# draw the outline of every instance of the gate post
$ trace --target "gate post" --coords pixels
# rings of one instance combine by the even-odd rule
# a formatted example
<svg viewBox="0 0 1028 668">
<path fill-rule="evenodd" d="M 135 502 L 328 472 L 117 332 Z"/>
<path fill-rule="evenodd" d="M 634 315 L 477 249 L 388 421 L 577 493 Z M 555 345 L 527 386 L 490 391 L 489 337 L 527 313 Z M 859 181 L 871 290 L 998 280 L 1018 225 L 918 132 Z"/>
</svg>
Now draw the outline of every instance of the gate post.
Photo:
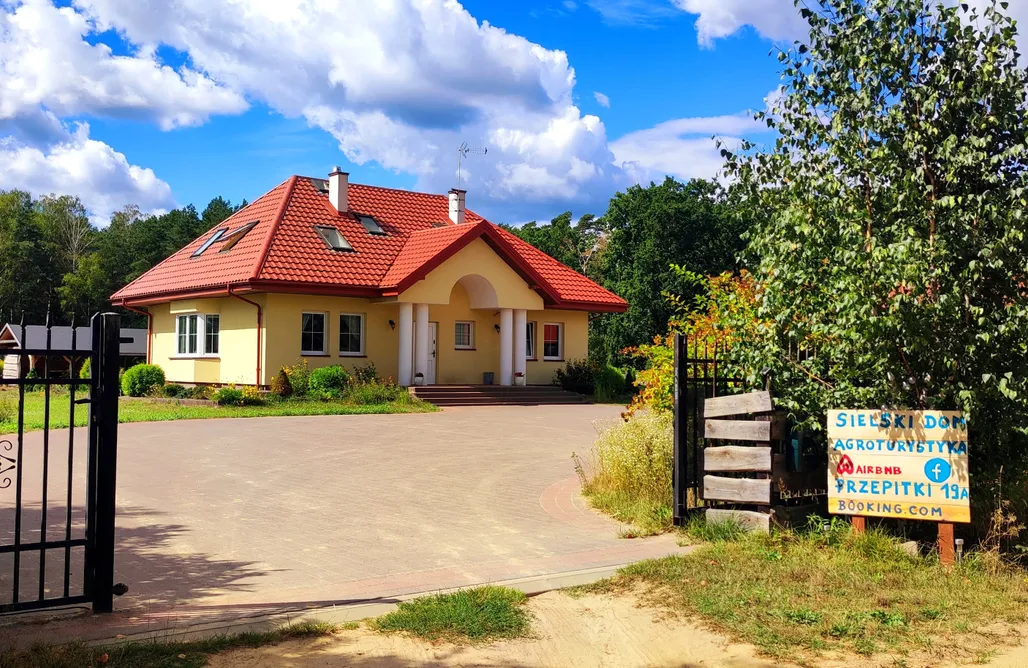
<svg viewBox="0 0 1028 668">
<path fill-rule="evenodd" d="M 673 338 L 673 372 L 674 376 L 673 395 L 673 525 L 682 526 L 685 514 L 684 484 L 687 474 L 687 466 L 688 450 L 686 441 L 688 429 L 686 412 L 686 383 L 682 381 L 685 363 L 682 352 L 682 345 L 684 337 L 677 332 Z"/>
<path fill-rule="evenodd" d="M 118 424 L 120 333 L 120 316 L 115 313 L 103 313 L 93 317 L 94 341 L 98 346 L 93 353 L 99 363 L 93 371 L 97 378 L 95 386 L 97 394 L 93 404 L 96 445 L 95 513 L 93 574 L 93 613 L 111 613 L 113 606 L 116 495 L 117 439 Z M 94 332 L 100 327 L 99 336 Z"/>
</svg>

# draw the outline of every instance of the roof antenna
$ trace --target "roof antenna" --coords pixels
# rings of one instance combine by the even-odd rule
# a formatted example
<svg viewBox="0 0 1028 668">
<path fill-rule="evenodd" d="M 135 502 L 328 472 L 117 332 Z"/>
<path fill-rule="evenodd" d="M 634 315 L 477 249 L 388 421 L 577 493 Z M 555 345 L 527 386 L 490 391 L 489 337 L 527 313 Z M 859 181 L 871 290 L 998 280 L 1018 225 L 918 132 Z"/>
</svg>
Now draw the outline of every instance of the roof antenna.
<svg viewBox="0 0 1028 668">
<path fill-rule="evenodd" d="M 473 148 L 468 146 L 467 142 L 463 142 L 458 149 L 458 160 L 457 183 L 457 189 L 460 189 L 461 181 L 461 167 L 462 159 L 467 157 L 467 154 L 486 155 L 489 149 L 482 147 Z"/>
</svg>

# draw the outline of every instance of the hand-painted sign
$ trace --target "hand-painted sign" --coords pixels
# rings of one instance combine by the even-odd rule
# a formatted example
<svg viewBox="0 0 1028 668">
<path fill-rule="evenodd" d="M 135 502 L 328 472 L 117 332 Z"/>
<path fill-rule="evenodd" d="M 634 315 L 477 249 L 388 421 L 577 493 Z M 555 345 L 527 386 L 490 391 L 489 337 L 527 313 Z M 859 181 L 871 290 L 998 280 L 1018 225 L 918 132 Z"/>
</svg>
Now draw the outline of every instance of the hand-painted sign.
<svg viewBox="0 0 1028 668">
<path fill-rule="evenodd" d="M 970 522 L 967 423 L 961 412 L 951 411 L 829 410 L 828 415 L 829 476 L 828 485 L 829 512 L 835 514 L 890 517 L 964 523 Z"/>
</svg>

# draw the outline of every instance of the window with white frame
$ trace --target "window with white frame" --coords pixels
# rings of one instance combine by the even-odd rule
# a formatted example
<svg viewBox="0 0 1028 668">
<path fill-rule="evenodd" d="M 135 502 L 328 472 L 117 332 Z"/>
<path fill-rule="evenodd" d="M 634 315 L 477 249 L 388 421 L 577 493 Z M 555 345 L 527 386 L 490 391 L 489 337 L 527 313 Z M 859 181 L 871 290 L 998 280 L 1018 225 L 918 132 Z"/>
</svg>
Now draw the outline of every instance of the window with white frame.
<svg viewBox="0 0 1028 668">
<path fill-rule="evenodd" d="M 543 360 L 563 360 L 562 337 L 563 323 L 544 323 L 544 330 L 543 353 Z"/>
<path fill-rule="evenodd" d="M 526 358 L 532 360 L 536 360 L 536 322 L 531 321 L 526 323 Z"/>
<path fill-rule="evenodd" d="M 215 314 L 187 314 L 176 316 L 176 352 L 178 356 L 218 356 L 220 348 L 220 316 Z"/>
<path fill-rule="evenodd" d="M 339 355 L 345 355 L 358 356 L 364 354 L 363 336 L 364 330 L 364 314 L 340 314 L 339 335 Z"/>
<path fill-rule="evenodd" d="M 301 354 L 310 355 L 323 355 L 327 353 L 326 345 L 327 337 L 327 314 L 323 312 L 303 312 L 301 327 Z"/>
<path fill-rule="evenodd" d="M 204 354 L 211 355 L 218 355 L 220 346 L 220 315 L 206 315 L 204 318 Z"/>
<path fill-rule="evenodd" d="M 472 349 L 474 344 L 474 323 L 469 321 L 455 321 L 455 349 Z"/>
</svg>

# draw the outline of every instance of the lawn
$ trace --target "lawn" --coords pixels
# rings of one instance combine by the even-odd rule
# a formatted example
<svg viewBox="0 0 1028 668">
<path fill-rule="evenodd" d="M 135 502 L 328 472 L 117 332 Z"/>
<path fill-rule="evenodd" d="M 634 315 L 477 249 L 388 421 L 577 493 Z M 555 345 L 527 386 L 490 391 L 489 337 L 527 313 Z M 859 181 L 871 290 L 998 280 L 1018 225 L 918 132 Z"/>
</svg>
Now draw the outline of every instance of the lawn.
<svg viewBox="0 0 1028 668">
<path fill-rule="evenodd" d="M 1023 570 L 1002 564 L 992 555 L 972 554 L 955 568 L 942 567 L 936 556 L 912 557 L 898 549 L 897 540 L 875 530 L 859 536 L 851 532 L 847 523 L 836 521 L 825 529 L 799 533 L 785 532 L 769 535 L 722 532 L 720 540 L 704 544 L 689 554 L 641 562 L 625 568 L 613 578 L 578 590 L 612 592 L 639 590 L 647 603 L 695 617 L 734 639 L 754 644 L 767 656 L 809 664 L 814 657 L 829 652 L 892 655 L 898 665 L 907 665 L 905 657 L 929 655 L 935 659 L 982 660 L 996 647 L 1011 643 L 1012 626 L 1028 621 L 1028 581 Z"/>
<path fill-rule="evenodd" d="M 402 394 L 399 400 L 380 403 L 361 404 L 338 400 L 325 401 L 292 399 L 273 401 L 263 406 L 234 406 L 186 405 L 168 401 L 122 400 L 119 406 L 119 422 L 124 423 L 207 418 L 371 414 L 429 412 L 437 410 L 435 406 Z M 16 391 L 0 390 L 0 434 L 17 431 L 17 407 L 18 395 Z M 27 431 L 43 429 L 44 424 L 44 394 L 37 391 L 25 395 L 25 427 Z M 69 426 L 69 396 L 66 392 L 52 394 L 50 406 L 50 428 L 63 428 Z M 78 404 L 75 408 L 75 426 L 84 426 L 87 420 L 88 406 Z M 75 397 L 86 396 L 77 392 Z"/>
<path fill-rule="evenodd" d="M 530 626 L 529 614 L 523 607 L 528 598 L 520 591 L 500 586 L 484 586 L 450 593 L 426 596 L 399 603 L 397 610 L 372 621 L 372 627 L 383 632 L 399 632 L 430 641 L 479 642 L 521 637 L 528 633 Z"/>
</svg>

